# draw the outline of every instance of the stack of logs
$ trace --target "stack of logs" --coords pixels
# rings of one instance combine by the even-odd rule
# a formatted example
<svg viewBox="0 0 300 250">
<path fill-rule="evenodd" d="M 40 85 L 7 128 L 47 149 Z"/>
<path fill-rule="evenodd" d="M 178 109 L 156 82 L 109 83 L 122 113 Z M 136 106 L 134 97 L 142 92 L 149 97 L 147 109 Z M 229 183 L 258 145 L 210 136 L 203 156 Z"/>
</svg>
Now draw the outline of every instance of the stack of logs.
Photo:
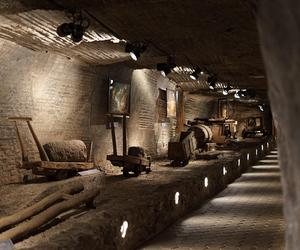
<svg viewBox="0 0 300 250">
<path fill-rule="evenodd" d="M 99 188 L 93 188 L 85 190 L 82 183 L 77 183 L 51 194 L 40 201 L 31 206 L 24 209 L 14 214 L 5 217 L 0 219 L 0 232 L 3 231 L 0 235 L 0 242 L 2 241 L 11 240 L 15 242 L 34 232 L 37 229 L 48 222 L 53 219 L 60 214 L 69 210 L 77 207 L 84 203 L 90 208 L 94 206 L 94 201 L 95 197 L 99 194 Z"/>
</svg>

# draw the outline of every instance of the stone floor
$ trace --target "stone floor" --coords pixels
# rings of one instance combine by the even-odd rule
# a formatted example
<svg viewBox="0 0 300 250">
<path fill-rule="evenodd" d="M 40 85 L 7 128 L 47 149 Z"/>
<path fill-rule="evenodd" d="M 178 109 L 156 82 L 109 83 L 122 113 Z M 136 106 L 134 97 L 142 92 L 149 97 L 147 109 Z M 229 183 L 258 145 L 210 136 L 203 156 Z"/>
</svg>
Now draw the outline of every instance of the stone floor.
<svg viewBox="0 0 300 250">
<path fill-rule="evenodd" d="M 173 225 L 154 239 L 141 248 L 143 250 L 157 250 L 178 249 L 182 250 L 207 249 L 240 249 L 244 250 L 249 249 L 284 249 L 284 222 L 282 212 L 282 199 L 280 179 L 280 173 L 278 165 L 277 151 L 273 151 L 235 182 L 230 185 L 216 197 L 208 202 L 198 210 L 190 214 Z"/>
</svg>

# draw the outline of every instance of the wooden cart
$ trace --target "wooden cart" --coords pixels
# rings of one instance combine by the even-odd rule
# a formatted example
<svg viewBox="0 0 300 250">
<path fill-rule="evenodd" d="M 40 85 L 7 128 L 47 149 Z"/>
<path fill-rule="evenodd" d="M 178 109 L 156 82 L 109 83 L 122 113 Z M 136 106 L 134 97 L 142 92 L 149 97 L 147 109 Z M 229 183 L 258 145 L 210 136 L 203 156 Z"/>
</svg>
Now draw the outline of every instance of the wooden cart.
<svg viewBox="0 0 300 250">
<path fill-rule="evenodd" d="M 113 154 L 111 155 L 107 155 L 107 160 L 108 160 L 115 166 L 123 167 L 123 175 L 127 177 L 128 175 L 129 177 L 129 172 L 133 172 L 135 176 L 138 176 L 141 172 L 145 172 L 147 173 L 151 172 L 151 161 L 150 157 L 146 157 L 130 155 L 127 154 L 127 148 L 126 127 L 126 115 L 122 115 L 123 133 L 123 155 L 118 155 L 117 152 L 117 148 L 115 132 L 114 121 L 114 117 L 113 115 L 109 115 L 110 118 L 111 130 L 113 149 Z"/>
<path fill-rule="evenodd" d="M 7 119 L 14 121 L 17 137 L 20 145 L 22 156 L 22 163 L 20 167 L 21 168 L 29 170 L 32 170 L 32 173 L 38 175 L 43 175 L 55 179 L 63 179 L 71 176 L 75 174 L 79 171 L 88 170 L 94 168 L 94 164 L 91 160 L 92 146 L 91 142 L 88 148 L 88 158 L 86 162 L 56 162 L 50 161 L 48 156 L 46 152 L 40 142 L 31 124 L 32 118 L 28 117 L 11 117 Z M 36 145 L 39 152 L 40 161 L 29 161 L 28 157 L 24 149 L 24 144 L 21 136 L 19 131 L 18 122 L 26 122 L 27 125 Z"/>
</svg>

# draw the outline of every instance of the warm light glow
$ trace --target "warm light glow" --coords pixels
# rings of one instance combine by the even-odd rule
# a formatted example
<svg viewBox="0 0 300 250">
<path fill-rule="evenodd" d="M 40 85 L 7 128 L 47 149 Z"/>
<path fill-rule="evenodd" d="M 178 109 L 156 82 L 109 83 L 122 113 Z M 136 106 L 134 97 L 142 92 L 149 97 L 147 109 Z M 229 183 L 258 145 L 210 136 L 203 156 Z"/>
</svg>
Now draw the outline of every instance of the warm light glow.
<svg viewBox="0 0 300 250">
<path fill-rule="evenodd" d="M 264 148 L 264 145 L 261 145 L 261 149 L 263 152 Z"/>
<path fill-rule="evenodd" d="M 238 91 L 236 91 L 234 95 L 234 96 L 236 99 L 240 99 L 240 97 L 238 93 Z"/>
<path fill-rule="evenodd" d="M 191 73 L 190 78 L 193 80 L 197 80 L 197 78 L 193 75 Z"/>
<path fill-rule="evenodd" d="M 226 175 L 227 173 L 226 167 L 223 167 L 223 175 Z"/>
<path fill-rule="evenodd" d="M 263 113 L 264 109 L 262 105 L 257 106 L 259 107 L 260 111 L 262 111 Z"/>
<path fill-rule="evenodd" d="M 120 230 L 121 234 L 121 237 L 124 238 L 126 237 L 126 233 L 129 225 L 128 226 L 128 222 L 125 220 L 122 225 Z"/>
<path fill-rule="evenodd" d="M 251 160 L 250 159 L 250 155 L 251 154 L 247 153 L 247 161 Z"/>
<path fill-rule="evenodd" d="M 214 86 L 213 85 L 209 85 L 209 89 L 214 90 Z"/>
<path fill-rule="evenodd" d="M 165 77 L 166 77 L 166 75 L 165 71 L 160 71 L 162 76 Z"/>
<path fill-rule="evenodd" d="M 205 177 L 204 182 L 204 186 L 207 187 L 208 187 L 208 179 L 209 178 Z"/>
<path fill-rule="evenodd" d="M 175 193 L 174 201 L 177 206 L 179 203 L 179 199 L 180 193 L 178 192 Z"/>
<path fill-rule="evenodd" d="M 267 148 L 269 148 L 269 143 L 267 143 Z"/>
<path fill-rule="evenodd" d="M 228 95 L 228 91 L 224 89 L 223 89 L 222 93 L 224 94 L 222 95 Z"/>
<path fill-rule="evenodd" d="M 256 149 L 256 157 L 258 154 L 258 149 Z"/>
<path fill-rule="evenodd" d="M 134 52 L 130 52 L 130 55 L 133 60 L 136 61 L 138 60 L 137 56 Z"/>
<path fill-rule="evenodd" d="M 241 160 L 239 159 L 238 159 L 238 166 L 239 168 L 241 164 Z"/>
</svg>

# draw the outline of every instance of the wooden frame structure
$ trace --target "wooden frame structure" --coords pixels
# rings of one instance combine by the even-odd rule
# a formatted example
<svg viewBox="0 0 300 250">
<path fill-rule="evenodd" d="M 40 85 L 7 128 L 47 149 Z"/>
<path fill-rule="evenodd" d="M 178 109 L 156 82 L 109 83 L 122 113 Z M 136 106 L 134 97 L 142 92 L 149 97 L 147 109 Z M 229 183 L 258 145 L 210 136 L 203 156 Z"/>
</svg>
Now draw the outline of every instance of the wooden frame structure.
<svg viewBox="0 0 300 250">
<path fill-rule="evenodd" d="M 126 119 L 126 115 L 122 115 L 122 120 L 123 142 L 123 153 L 122 155 L 118 155 L 117 150 L 117 145 L 115 132 L 114 121 L 114 115 L 109 113 L 109 117 L 111 125 L 111 131 L 113 150 L 113 154 L 111 155 L 107 155 L 107 160 L 108 160 L 115 166 L 123 167 L 123 175 L 128 177 L 129 173 L 129 172 L 133 172 L 137 177 L 141 172 L 146 171 L 144 172 L 149 173 L 151 170 L 151 162 L 150 157 L 147 158 L 139 156 L 128 155 L 127 152 L 127 136 L 126 129 L 127 131 Z"/>
<path fill-rule="evenodd" d="M 28 170 L 32 170 L 33 174 L 40 175 L 44 175 L 48 177 L 53 177 L 57 179 L 61 179 L 66 178 L 72 174 L 76 173 L 77 171 L 88 170 L 94 168 L 94 164 L 92 161 L 92 141 L 88 148 L 88 158 L 86 162 L 56 162 L 50 161 L 48 156 L 46 152 L 40 142 L 31 124 L 32 118 L 28 117 L 9 117 L 8 119 L 13 121 L 15 126 L 18 141 L 20 145 L 22 156 L 22 164 L 20 168 L 26 169 Z M 37 147 L 40 157 L 41 161 L 30 161 L 26 154 L 23 141 L 19 131 L 18 122 L 26 122 L 27 125 Z"/>
</svg>

